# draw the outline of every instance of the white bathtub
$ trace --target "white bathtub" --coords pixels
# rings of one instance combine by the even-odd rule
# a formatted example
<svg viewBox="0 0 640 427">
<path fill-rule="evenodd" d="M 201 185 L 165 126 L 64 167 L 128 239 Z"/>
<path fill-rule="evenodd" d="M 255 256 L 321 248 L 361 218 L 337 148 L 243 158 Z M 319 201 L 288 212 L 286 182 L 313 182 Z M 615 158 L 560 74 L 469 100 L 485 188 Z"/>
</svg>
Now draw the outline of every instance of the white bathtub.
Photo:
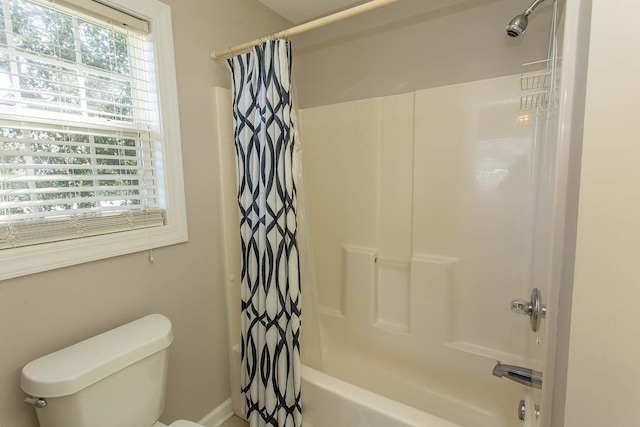
<svg viewBox="0 0 640 427">
<path fill-rule="evenodd" d="M 301 370 L 302 382 L 303 427 L 460 427 L 462 426 L 379 395 L 302 364 Z M 240 359 L 240 345 L 235 345 L 232 350 L 232 378 L 237 379 L 239 385 Z M 232 389 L 234 412 L 241 417 L 243 413 L 240 404 L 241 399 L 238 387 Z"/>
<path fill-rule="evenodd" d="M 340 380 L 304 365 L 302 371 L 303 427 L 460 427 L 459 425 L 381 396 Z"/>
</svg>

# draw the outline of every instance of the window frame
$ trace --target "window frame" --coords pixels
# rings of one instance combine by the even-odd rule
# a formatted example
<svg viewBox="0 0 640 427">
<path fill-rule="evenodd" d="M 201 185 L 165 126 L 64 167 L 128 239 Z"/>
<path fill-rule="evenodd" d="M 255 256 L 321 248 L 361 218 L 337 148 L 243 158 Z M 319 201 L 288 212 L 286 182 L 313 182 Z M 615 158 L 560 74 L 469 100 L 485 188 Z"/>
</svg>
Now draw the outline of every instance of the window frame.
<svg viewBox="0 0 640 427">
<path fill-rule="evenodd" d="M 148 35 L 153 52 L 158 103 L 159 125 L 162 136 L 162 155 L 158 158 L 162 164 L 159 170 L 162 174 L 158 181 L 164 190 L 167 221 L 165 225 L 149 228 L 9 249 L 0 251 L 0 280 L 2 280 L 122 255 L 138 252 L 188 241 L 186 206 L 185 200 L 177 85 L 170 6 L 157 0 L 102 0 L 99 2 L 128 14 L 149 22 L 152 32 Z"/>
</svg>

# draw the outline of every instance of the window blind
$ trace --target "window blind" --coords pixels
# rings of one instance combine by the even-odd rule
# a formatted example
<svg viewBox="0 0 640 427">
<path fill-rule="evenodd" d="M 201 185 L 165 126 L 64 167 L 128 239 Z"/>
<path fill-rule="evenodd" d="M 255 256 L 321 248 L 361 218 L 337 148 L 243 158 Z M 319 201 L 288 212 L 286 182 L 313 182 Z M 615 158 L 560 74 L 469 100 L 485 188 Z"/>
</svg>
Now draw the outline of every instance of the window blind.
<svg viewBox="0 0 640 427">
<path fill-rule="evenodd" d="M 0 249 L 163 225 L 166 221 L 163 203 L 161 136 L 159 131 L 152 59 L 144 35 L 94 18 L 52 2 L 32 0 L 0 0 Z"/>
</svg>

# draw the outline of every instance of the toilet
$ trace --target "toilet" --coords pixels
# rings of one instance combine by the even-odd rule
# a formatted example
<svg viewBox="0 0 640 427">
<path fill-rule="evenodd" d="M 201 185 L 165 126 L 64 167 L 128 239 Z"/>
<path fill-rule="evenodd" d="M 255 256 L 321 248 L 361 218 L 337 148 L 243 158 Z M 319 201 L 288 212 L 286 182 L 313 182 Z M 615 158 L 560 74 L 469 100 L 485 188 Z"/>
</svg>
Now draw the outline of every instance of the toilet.
<svg viewBox="0 0 640 427">
<path fill-rule="evenodd" d="M 172 326 L 169 319 L 159 314 L 152 314 L 30 362 L 22 370 L 21 387 L 30 397 L 24 400 L 34 406 L 41 427 L 167 427 L 158 420 L 163 411 L 167 376 L 168 348 L 173 340 Z M 172 423 L 169 427 L 204 427 L 199 424 L 181 419 Z"/>
</svg>

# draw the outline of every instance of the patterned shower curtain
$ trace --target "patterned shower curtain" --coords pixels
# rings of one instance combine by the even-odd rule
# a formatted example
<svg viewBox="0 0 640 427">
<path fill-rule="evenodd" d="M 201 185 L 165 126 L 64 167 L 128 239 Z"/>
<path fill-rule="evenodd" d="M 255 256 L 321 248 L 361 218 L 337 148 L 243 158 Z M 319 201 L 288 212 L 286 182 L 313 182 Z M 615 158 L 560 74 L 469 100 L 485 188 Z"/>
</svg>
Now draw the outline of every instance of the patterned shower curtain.
<svg viewBox="0 0 640 427">
<path fill-rule="evenodd" d="M 301 427 L 300 362 L 300 332 L 301 302 L 296 210 L 296 189 L 293 173 L 294 126 L 292 117 L 291 50 L 289 41 L 269 40 L 246 54 L 235 57 L 228 61 L 232 76 L 234 131 L 236 150 L 242 257 L 241 291 L 242 335 L 242 360 L 241 387 L 250 427 Z"/>
</svg>

